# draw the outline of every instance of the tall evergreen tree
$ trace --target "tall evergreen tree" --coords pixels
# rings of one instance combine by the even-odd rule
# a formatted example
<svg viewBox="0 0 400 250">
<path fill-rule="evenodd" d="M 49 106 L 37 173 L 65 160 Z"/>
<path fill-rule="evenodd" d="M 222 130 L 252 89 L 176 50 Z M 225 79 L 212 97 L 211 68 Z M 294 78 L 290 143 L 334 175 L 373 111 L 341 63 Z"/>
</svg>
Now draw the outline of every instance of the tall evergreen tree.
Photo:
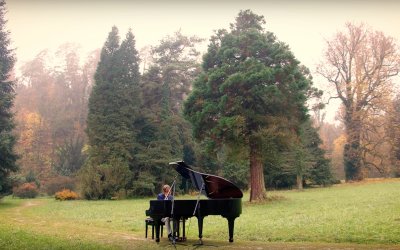
<svg viewBox="0 0 400 250">
<path fill-rule="evenodd" d="M 307 118 L 307 110 L 305 104 L 308 92 L 312 89 L 307 70 L 299 64 L 287 45 L 278 41 L 271 32 L 265 32 L 262 27 L 265 22 L 263 17 L 255 14 L 249 10 L 240 11 L 235 23 L 231 25 L 231 31 L 220 30 L 211 38 L 207 53 L 203 59 L 203 72 L 195 82 L 193 91 L 185 104 L 185 116 L 193 123 L 194 135 L 199 139 L 211 138 L 215 145 L 229 145 L 233 147 L 241 146 L 247 153 L 250 169 L 250 183 L 251 188 L 250 201 L 263 199 L 266 197 L 263 167 L 265 160 L 263 152 L 268 132 L 274 127 L 286 127 L 288 131 L 298 132 L 299 124 Z"/>
<path fill-rule="evenodd" d="M 87 133 L 90 146 L 88 160 L 81 173 L 81 177 L 84 195 L 88 198 L 110 198 L 121 190 L 129 190 L 130 169 L 133 165 L 136 133 L 134 124 L 139 112 L 140 105 L 139 82 L 139 62 L 138 53 L 135 48 L 135 38 L 130 29 L 123 42 L 119 44 L 118 30 L 114 25 L 103 48 L 95 76 L 95 84 L 89 99 L 89 110 L 87 122 Z"/>
<path fill-rule="evenodd" d="M 299 132 L 297 136 L 292 136 L 290 143 L 285 145 L 276 140 L 269 144 L 269 154 L 272 154 L 275 158 L 271 157 L 272 161 L 266 163 L 265 169 L 267 186 L 270 186 L 276 188 L 289 188 L 295 186 L 299 189 L 303 189 L 303 185 L 329 185 L 334 183 L 334 179 L 331 170 L 330 161 L 325 158 L 325 151 L 321 147 L 322 141 L 319 136 L 317 129 L 312 126 L 311 121 L 307 119 L 299 126 Z"/>
<path fill-rule="evenodd" d="M 152 53 L 153 62 L 147 71 L 143 76 L 141 85 L 144 97 L 143 105 L 143 109 L 146 113 L 142 124 L 143 130 L 139 137 L 143 148 L 140 152 L 141 161 L 137 163 L 141 164 L 141 170 L 150 172 L 156 185 L 172 181 L 169 177 L 166 163 L 175 160 L 184 159 L 190 161 L 190 155 L 193 148 L 190 132 L 190 126 L 186 120 L 182 117 L 182 103 L 190 91 L 192 82 L 199 71 L 200 66 L 198 60 L 199 53 L 195 50 L 195 46 L 202 40 L 195 37 L 188 37 L 182 34 L 178 31 L 172 36 L 168 36 L 160 41 L 160 44 L 152 48 L 151 55 Z"/>
<path fill-rule="evenodd" d="M 14 82 L 10 80 L 10 72 L 12 71 L 15 61 L 13 51 L 9 48 L 10 44 L 9 33 L 6 29 L 6 22 L 5 18 L 6 8 L 6 4 L 4 0 L 0 0 L 0 5 L 0 197 L 10 191 L 11 186 L 8 178 L 11 172 L 15 172 L 18 168 L 16 163 L 17 157 L 16 153 L 14 151 L 14 147 L 16 139 L 12 132 L 14 124 L 12 108 L 15 94 L 14 89 Z"/>
<path fill-rule="evenodd" d="M 308 120 L 302 124 L 301 129 L 302 132 L 300 138 L 302 144 L 306 151 L 309 156 L 309 165 L 306 170 L 304 174 L 303 179 L 309 183 L 315 185 L 325 185 L 323 186 L 334 184 L 335 180 L 332 173 L 331 168 L 330 160 L 325 157 L 325 150 L 321 148 L 322 142 L 317 129 L 312 126 L 311 121 Z"/>
</svg>

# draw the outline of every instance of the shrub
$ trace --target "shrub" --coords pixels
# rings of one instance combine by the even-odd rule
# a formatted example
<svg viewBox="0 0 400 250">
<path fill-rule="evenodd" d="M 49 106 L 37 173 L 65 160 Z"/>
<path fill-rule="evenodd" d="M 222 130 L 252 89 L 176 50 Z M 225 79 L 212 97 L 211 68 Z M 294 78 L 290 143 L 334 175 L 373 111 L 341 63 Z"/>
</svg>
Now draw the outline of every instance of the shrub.
<svg viewBox="0 0 400 250">
<path fill-rule="evenodd" d="M 53 195 L 57 192 L 64 189 L 75 190 L 75 181 L 73 178 L 64 176 L 58 176 L 48 180 L 43 186 L 44 186 L 44 190 L 49 196 Z"/>
<path fill-rule="evenodd" d="M 78 194 L 73 191 L 72 191 L 68 189 L 63 189 L 63 190 L 56 193 L 55 194 L 55 199 L 58 200 L 62 201 L 67 200 L 74 200 L 78 199 Z"/>
<path fill-rule="evenodd" d="M 108 164 L 94 165 L 88 164 L 80 170 L 79 177 L 80 190 L 83 198 L 91 200 L 94 199 L 110 199 L 116 195 L 120 190 L 124 190 L 128 184 L 129 179 L 131 174 L 128 164 L 121 160 L 115 159 L 117 160 L 113 160 Z"/>
<path fill-rule="evenodd" d="M 31 182 L 32 183 L 23 183 L 22 185 L 13 188 L 13 195 L 20 198 L 34 198 L 39 194 L 38 189 L 35 183 Z"/>
<path fill-rule="evenodd" d="M 25 177 L 25 182 L 30 183 L 35 183 L 38 189 L 39 187 L 40 189 L 41 184 L 40 182 L 37 178 L 35 174 L 32 170 L 30 170 Z"/>
</svg>

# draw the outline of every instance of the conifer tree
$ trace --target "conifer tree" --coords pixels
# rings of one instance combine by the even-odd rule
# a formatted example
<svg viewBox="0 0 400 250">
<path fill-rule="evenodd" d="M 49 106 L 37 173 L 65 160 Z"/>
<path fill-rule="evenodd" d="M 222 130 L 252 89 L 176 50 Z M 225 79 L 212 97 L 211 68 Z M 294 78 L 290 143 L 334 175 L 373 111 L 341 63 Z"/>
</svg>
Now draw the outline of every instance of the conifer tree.
<svg viewBox="0 0 400 250">
<path fill-rule="evenodd" d="M 192 124 L 195 137 L 201 140 L 211 139 L 215 146 L 226 145 L 233 147 L 242 147 L 243 151 L 246 151 L 250 168 L 250 180 L 251 186 L 250 201 L 266 198 L 263 168 L 266 160 L 263 152 L 271 130 L 275 128 L 285 127 L 288 132 L 296 132 L 303 121 L 307 119 L 307 110 L 305 104 L 308 92 L 312 90 L 311 81 L 305 68 L 301 66 L 286 44 L 279 42 L 271 32 L 265 32 L 262 27 L 265 22 L 264 18 L 255 14 L 249 10 L 240 11 L 235 23 L 231 25 L 231 31 L 219 30 L 210 40 L 208 50 L 203 59 L 203 72 L 195 81 L 193 91 L 185 104 L 185 114 Z"/>
<path fill-rule="evenodd" d="M 146 114 L 143 118 L 142 131 L 140 138 L 143 147 L 140 153 L 141 161 L 137 163 L 141 165 L 142 173 L 144 169 L 154 177 L 153 182 L 158 186 L 159 184 L 172 182 L 168 174 L 168 170 L 166 163 L 175 160 L 183 159 L 188 160 L 190 152 L 193 148 L 190 129 L 190 124 L 182 117 L 182 103 L 190 91 L 192 82 L 199 70 L 198 58 L 199 54 L 194 47 L 202 40 L 196 37 L 188 37 L 182 34 L 178 31 L 172 36 L 168 36 L 161 40 L 159 45 L 153 47 L 151 53 L 153 62 L 149 68 L 144 74 L 141 83 L 144 98 L 143 105 L 143 109 Z"/>
<path fill-rule="evenodd" d="M 9 49 L 10 44 L 9 33 L 6 29 L 6 22 L 5 18 L 6 8 L 6 4 L 4 0 L 0 0 L 0 5 L 0 197 L 10 191 L 11 186 L 8 178 L 11 172 L 14 172 L 18 170 L 17 163 L 16 165 L 17 156 L 14 150 L 16 139 L 12 132 L 14 124 L 12 108 L 15 94 L 14 89 L 14 82 L 9 80 L 11 71 L 12 71 L 15 61 L 13 53 L 11 49 Z"/>
<path fill-rule="evenodd" d="M 311 160 L 311 164 L 307 167 L 306 172 L 304 175 L 304 180 L 306 180 L 310 183 L 314 185 L 325 185 L 323 186 L 334 184 L 335 180 L 332 173 L 330 160 L 325 157 L 325 150 L 321 148 L 322 142 L 317 129 L 313 127 L 310 120 L 308 120 L 301 125 L 301 133 L 300 137 L 302 145 L 306 150 L 308 155 Z"/>
<path fill-rule="evenodd" d="M 81 178 L 84 196 L 91 199 L 110 198 L 120 191 L 129 189 L 129 180 L 131 175 L 130 168 L 134 159 L 134 155 L 136 131 L 134 125 L 138 115 L 140 105 L 139 82 L 139 62 L 138 53 L 135 48 L 135 38 L 130 29 L 125 38 L 119 45 L 118 29 L 114 26 L 111 31 L 103 48 L 95 76 L 95 84 L 89 99 L 89 110 L 87 122 L 87 132 L 89 143 L 89 156 L 84 168 L 81 172 Z"/>
</svg>

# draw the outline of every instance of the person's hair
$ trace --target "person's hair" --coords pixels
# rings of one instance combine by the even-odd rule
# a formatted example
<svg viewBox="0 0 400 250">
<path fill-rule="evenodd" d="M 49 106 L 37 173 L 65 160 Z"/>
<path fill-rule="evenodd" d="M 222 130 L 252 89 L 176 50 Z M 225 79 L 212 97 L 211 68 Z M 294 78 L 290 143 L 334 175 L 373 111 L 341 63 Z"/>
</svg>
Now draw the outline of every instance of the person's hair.
<svg viewBox="0 0 400 250">
<path fill-rule="evenodd" d="M 166 184 L 167 185 L 164 185 L 162 189 L 163 191 L 164 192 L 165 192 L 170 189 L 170 186 Z"/>
</svg>

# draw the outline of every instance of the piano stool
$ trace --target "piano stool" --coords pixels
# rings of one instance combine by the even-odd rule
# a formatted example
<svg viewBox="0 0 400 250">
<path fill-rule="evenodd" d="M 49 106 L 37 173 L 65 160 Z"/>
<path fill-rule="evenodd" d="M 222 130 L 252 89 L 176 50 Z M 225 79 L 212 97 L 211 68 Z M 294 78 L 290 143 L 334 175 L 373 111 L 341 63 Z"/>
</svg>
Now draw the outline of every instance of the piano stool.
<svg viewBox="0 0 400 250">
<path fill-rule="evenodd" d="M 178 222 L 177 227 L 177 237 L 179 241 L 186 241 L 185 228 L 185 223 L 186 219 L 181 218 Z M 155 225 L 155 224 L 154 220 L 150 217 L 149 217 L 145 219 L 145 238 L 147 238 L 148 234 L 148 227 L 151 226 L 152 226 L 152 239 L 154 239 Z M 163 226 L 166 224 L 163 222 L 161 222 L 161 226 L 160 231 L 161 237 L 163 237 Z M 182 222 L 183 235 L 181 238 L 180 234 L 180 226 Z"/>
<path fill-rule="evenodd" d="M 145 219 L 145 238 L 147 238 L 148 234 L 148 226 L 152 226 L 152 239 L 154 239 L 155 224 L 154 220 L 150 217 L 149 217 Z M 164 224 L 165 223 L 161 222 L 161 229 L 160 227 L 161 234 L 161 238 L 163 235 L 163 228 Z"/>
</svg>

